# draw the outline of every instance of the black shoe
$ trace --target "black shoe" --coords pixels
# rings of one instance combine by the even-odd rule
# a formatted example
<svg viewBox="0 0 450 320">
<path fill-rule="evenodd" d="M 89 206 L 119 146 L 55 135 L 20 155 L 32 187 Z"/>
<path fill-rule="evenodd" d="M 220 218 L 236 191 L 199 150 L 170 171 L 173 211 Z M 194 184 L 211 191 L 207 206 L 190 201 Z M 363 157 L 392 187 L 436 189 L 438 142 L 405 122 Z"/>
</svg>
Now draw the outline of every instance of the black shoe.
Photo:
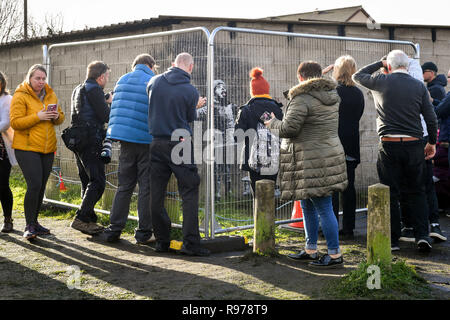
<svg viewBox="0 0 450 320">
<path fill-rule="evenodd" d="M 102 234 L 102 238 L 106 241 L 110 243 L 114 243 L 119 241 L 121 233 L 116 231 L 112 231 L 110 228 L 106 228 Z"/>
<path fill-rule="evenodd" d="M 299 252 L 294 254 L 288 254 L 288 256 L 286 257 L 296 260 L 302 260 L 306 261 L 310 260 L 314 261 L 319 259 L 319 255 L 318 252 L 316 252 L 311 254 L 305 253 L 307 252 L 303 250 Z"/>
<path fill-rule="evenodd" d="M 429 243 L 431 242 L 430 239 L 422 238 L 417 241 L 417 246 L 419 250 L 419 251 L 424 252 L 429 252 L 432 248 L 431 244 Z"/>
<path fill-rule="evenodd" d="M 185 247 L 184 243 L 180 251 L 182 253 L 191 256 L 208 256 L 210 255 L 210 251 L 207 249 L 199 246 L 192 248 L 189 249 Z"/>
<path fill-rule="evenodd" d="M 434 224 L 436 225 L 431 225 L 430 232 L 429 236 L 433 238 L 436 242 L 446 241 L 447 239 L 443 234 L 440 228 L 439 224 Z"/>
<path fill-rule="evenodd" d="M 156 240 L 156 239 L 153 234 L 151 237 L 145 240 L 143 240 L 135 238 L 136 242 L 136 244 L 143 245 L 149 245 L 155 242 Z"/>
<path fill-rule="evenodd" d="M 37 222 L 35 226 L 36 228 L 37 235 L 48 235 L 50 234 L 50 230 L 44 227 Z"/>
<path fill-rule="evenodd" d="M 36 226 L 34 224 L 30 224 L 26 226 L 23 236 L 25 238 L 28 240 L 31 240 L 37 237 L 38 233 L 37 235 Z"/>
<path fill-rule="evenodd" d="M 11 218 L 5 218 L 4 220 L 4 224 L 2 228 L 1 232 L 8 233 L 13 231 L 13 219 Z"/>
<path fill-rule="evenodd" d="M 400 241 L 411 242 L 415 242 L 415 239 L 414 232 L 413 228 L 405 228 L 407 227 L 403 228 L 401 232 L 401 236 L 399 239 Z"/>
<path fill-rule="evenodd" d="M 391 252 L 396 251 L 400 251 L 400 249 L 398 241 L 392 241 L 391 239 Z"/>
<path fill-rule="evenodd" d="M 319 267 L 334 267 L 341 266 L 343 263 L 343 259 L 342 255 L 339 257 L 334 259 L 330 257 L 327 253 L 326 255 L 322 256 L 319 260 L 315 261 L 309 263 L 309 265 Z"/>
<path fill-rule="evenodd" d="M 344 240 L 354 240 L 354 235 L 353 231 L 348 231 L 340 230 L 339 233 L 339 239 Z"/>
<path fill-rule="evenodd" d="M 157 241 L 155 247 L 154 247 L 156 252 L 161 252 L 161 253 L 165 252 L 169 252 L 170 243 L 163 242 Z"/>
</svg>

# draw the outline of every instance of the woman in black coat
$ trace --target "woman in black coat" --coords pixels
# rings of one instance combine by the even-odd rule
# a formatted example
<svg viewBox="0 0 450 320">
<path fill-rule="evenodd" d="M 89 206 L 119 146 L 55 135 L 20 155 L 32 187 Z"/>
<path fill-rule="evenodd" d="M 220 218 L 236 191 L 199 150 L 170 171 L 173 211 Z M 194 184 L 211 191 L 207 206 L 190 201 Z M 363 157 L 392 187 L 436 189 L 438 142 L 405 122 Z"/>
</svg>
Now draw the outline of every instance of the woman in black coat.
<svg viewBox="0 0 450 320">
<path fill-rule="evenodd" d="M 352 239 L 355 226 L 356 192 L 354 184 L 355 180 L 355 171 L 360 161 L 360 147 L 359 122 L 363 114 L 365 102 L 363 93 L 352 80 L 352 75 L 357 71 L 355 59 L 347 54 L 338 58 L 335 62 L 335 64 L 324 69 L 324 74 L 333 69 L 333 78 L 338 82 L 337 91 L 341 99 L 339 107 L 339 121 L 338 134 L 345 152 L 348 181 L 348 187 L 342 193 L 343 218 L 342 223 L 343 227 L 339 232 L 341 238 Z M 333 193 L 333 207 L 338 223 L 339 221 L 339 193 Z"/>
<path fill-rule="evenodd" d="M 276 101 L 269 95 L 270 87 L 269 83 L 262 77 L 263 70 L 259 68 L 253 68 L 250 72 L 251 81 L 250 86 L 251 99 L 246 104 L 240 108 L 236 119 L 235 130 L 241 129 L 245 132 L 250 129 L 257 130 L 258 122 L 264 125 L 260 118 L 266 112 L 275 114 L 276 118 L 282 120 L 282 104 Z M 249 165 L 249 159 L 252 143 L 246 135 L 241 165 L 241 170 L 248 171 L 251 182 L 252 191 L 255 192 L 255 185 L 257 180 L 268 179 L 276 181 L 277 177 L 277 174 L 265 175 L 258 169 L 254 170 Z"/>
</svg>

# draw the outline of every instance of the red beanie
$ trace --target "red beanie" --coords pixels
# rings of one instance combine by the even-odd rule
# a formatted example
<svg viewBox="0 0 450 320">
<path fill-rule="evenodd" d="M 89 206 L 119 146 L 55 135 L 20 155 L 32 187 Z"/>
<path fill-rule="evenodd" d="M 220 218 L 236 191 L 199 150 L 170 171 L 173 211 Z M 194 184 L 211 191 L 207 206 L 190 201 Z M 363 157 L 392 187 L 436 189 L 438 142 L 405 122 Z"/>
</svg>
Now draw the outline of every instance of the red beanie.
<svg viewBox="0 0 450 320">
<path fill-rule="evenodd" d="M 268 82 L 266 81 L 262 75 L 264 71 L 260 68 L 256 67 L 251 70 L 249 75 L 252 79 L 250 83 L 250 92 L 252 96 L 263 95 L 268 95 L 270 90 L 270 86 Z"/>
</svg>

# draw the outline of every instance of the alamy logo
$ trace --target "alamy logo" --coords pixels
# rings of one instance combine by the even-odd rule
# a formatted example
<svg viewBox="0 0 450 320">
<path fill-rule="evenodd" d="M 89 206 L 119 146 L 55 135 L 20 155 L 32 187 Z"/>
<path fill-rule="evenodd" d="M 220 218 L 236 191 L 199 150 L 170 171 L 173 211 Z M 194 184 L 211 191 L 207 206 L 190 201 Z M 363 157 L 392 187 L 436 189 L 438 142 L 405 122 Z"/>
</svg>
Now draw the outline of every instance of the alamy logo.
<svg viewBox="0 0 450 320">
<path fill-rule="evenodd" d="M 366 283 L 369 290 L 377 289 L 381 289 L 381 272 L 379 267 L 375 265 L 371 265 L 367 268 L 367 272 L 370 276 L 368 278 Z"/>
<path fill-rule="evenodd" d="M 67 267 L 67 273 L 69 276 L 67 280 L 66 284 L 69 290 L 77 289 L 81 289 L 81 271 L 79 267 L 75 265 L 73 265 Z"/>
<path fill-rule="evenodd" d="M 174 164 L 200 164 L 204 163 L 209 164 L 227 164 L 231 165 L 236 164 L 241 165 L 245 160 L 245 140 L 249 142 L 249 150 L 250 153 L 255 140 L 257 142 L 258 158 L 263 160 L 260 170 L 260 175 L 273 175 L 278 172 L 280 147 L 277 130 L 270 130 L 264 131 L 269 138 L 259 139 L 257 130 L 249 129 L 245 131 L 241 129 L 234 130 L 232 134 L 224 134 L 219 130 L 207 130 L 203 132 L 201 121 L 194 121 L 192 137 L 188 130 L 184 129 L 178 129 L 173 131 L 171 138 L 172 141 L 180 141 L 172 150 L 171 159 Z M 213 153 L 211 156 L 209 151 L 213 146 Z M 264 156 L 261 154 L 265 152 Z"/>
</svg>

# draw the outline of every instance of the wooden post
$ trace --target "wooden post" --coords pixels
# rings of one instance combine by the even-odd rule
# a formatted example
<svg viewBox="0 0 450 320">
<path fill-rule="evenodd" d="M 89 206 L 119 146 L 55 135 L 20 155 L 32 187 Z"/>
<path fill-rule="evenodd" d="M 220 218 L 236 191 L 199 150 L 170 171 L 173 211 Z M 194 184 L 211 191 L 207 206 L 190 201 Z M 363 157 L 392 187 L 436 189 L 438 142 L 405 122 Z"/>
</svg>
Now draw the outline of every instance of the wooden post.
<svg viewBox="0 0 450 320">
<path fill-rule="evenodd" d="M 254 206 L 254 231 L 253 252 L 263 254 L 271 254 L 275 253 L 275 222 L 274 218 L 275 210 L 275 203 L 274 192 L 275 182 L 271 180 L 261 180 L 256 182 Z"/>
<path fill-rule="evenodd" d="M 109 211 L 111 210 L 115 195 L 117 190 L 112 188 L 106 187 L 102 196 L 102 209 L 105 210 Z"/>
<path fill-rule="evenodd" d="M 367 234 L 367 260 L 369 264 L 376 264 L 379 262 L 387 266 L 390 266 L 392 260 L 391 251 L 391 239 L 390 216 L 390 192 L 388 186 L 381 184 L 376 184 L 368 187 L 368 211 Z"/>
<path fill-rule="evenodd" d="M 52 200 L 60 200 L 59 180 L 59 178 L 52 175 L 50 175 L 47 182 L 45 190 L 45 197 Z"/>
</svg>

